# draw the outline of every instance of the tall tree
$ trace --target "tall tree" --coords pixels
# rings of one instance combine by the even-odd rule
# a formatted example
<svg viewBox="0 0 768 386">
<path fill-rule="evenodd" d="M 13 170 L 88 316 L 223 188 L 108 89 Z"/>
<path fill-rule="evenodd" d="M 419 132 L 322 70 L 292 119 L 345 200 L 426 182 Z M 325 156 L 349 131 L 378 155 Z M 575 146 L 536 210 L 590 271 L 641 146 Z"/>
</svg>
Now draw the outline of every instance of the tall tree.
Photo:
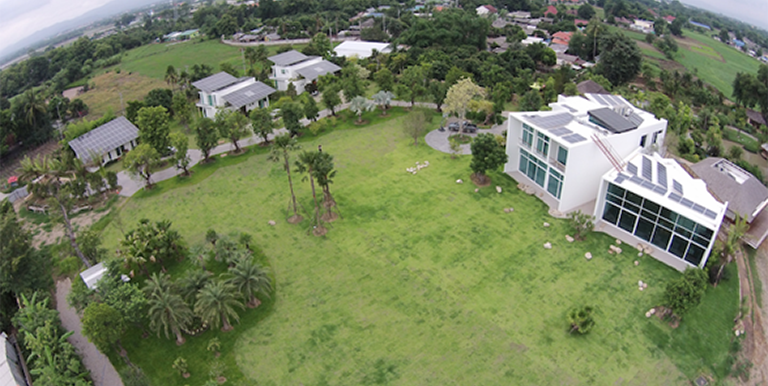
<svg viewBox="0 0 768 386">
<path fill-rule="evenodd" d="M 396 95 L 390 91 L 381 90 L 372 96 L 373 103 L 381 108 L 382 112 L 382 116 L 386 115 L 387 109 Z"/>
<path fill-rule="evenodd" d="M 334 83 L 329 85 L 322 90 L 322 94 L 321 99 L 324 105 L 330 110 L 332 115 L 335 116 L 335 108 L 341 104 L 341 99 L 339 95 L 340 89 L 339 85 L 336 83 Z"/>
<path fill-rule="evenodd" d="M 500 147 L 493 134 L 484 133 L 477 136 L 471 143 L 472 157 L 470 168 L 473 172 L 478 183 L 483 184 L 489 182 L 486 172 L 489 170 L 495 170 L 507 162 L 508 158 L 503 147 Z"/>
<path fill-rule="evenodd" d="M 0 293 L 12 293 L 16 295 L 33 290 L 48 288 L 47 286 L 50 282 L 50 274 L 47 272 L 50 264 L 48 255 L 36 250 L 32 247 L 30 233 L 22 227 L 11 204 L 6 200 L 0 203 Z"/>
<path fill-rule="evenodd" d="M 176 338 L 177 346 L 186 343 L 181 330 L 185 328 L 192 322 L 193 314 L 188 305 L 173 286 L 162 287 L 151 292 L 146 289 L 151 287 L 147 286 L 145 290 L 147 294 L 149 306 L 148 311 L 151 329 L 157 332 L 159 337 L 161 330 L 168 339 L 172 333 Z M 157 277 L 157 274 L 153 274 L 153 279 L 162 280 Z"/>
<path fill-rule="evenodd" d="M 302 105 L 298 102 L 289 102 L 281 105 L 280 116 L 282 117 L 285 127 L 289 132 L 290 134 L 294 136 L 298 135 L 302 127 L 300 121 L 303 116 L 303 109 Z"/>
<path fill-rule="evenodd" d="M 236 261 L 235 265 L 229 268 L 229 272 L 231 276 L 230 281 L 247 300 L 247 307 L 254 308 L 259 306 L 261 302 L 255 295 L 260 294 L 269 298 L 272 287 L 270 278 L 266 269 L 256 262 L 250 254 L 246 254 Z"/>
<path fill-rule="evenodd" d="M 177 84 L 178 80 L 178 74 L 174 66 L 173 65 L 169 65 L 166 70 L 165 74 L 164 79 L 168 85 L 173 87 Z"/>
<path fill-rule="evenodd" d="M 175 132 L 170 134 L 170 144 L 176 150 L 172 157 L 176 168 L 182 170 L 184 176 L 188 176 L 190 174 L 188 169 L 191 159 L 188 153 L 189 143 L 189 138 L 183 134 L 178 132 Z"/>
<path fill-rule="evenodd" d="M 636 77 L 640 70 L 642 61 L 642 55 L 635 41 L 621 33 L 613 33 L 603 36 L 600 41 L 601 58 L 598 64 L 598 72 L 607 78 L 612 84 L 617 85 L 625 84 L 631 81 Z"/>
<path fill-rule="evenodd" d="M 219 280 L 210 282 L 203 287 L 198 294 L 195 306 L 195 313 L 205 322 L 215 328 L 221 325 L 221 331 L 229 331 L 233 329 L 230 323 L 230 318 L 239 321 L 239 316 L 235 310 L 236 307 L 241 309 L 242 303 L 236 298 L 236 291 L 234 286 L 224 281 Z"/>
<path fill-rule="evenodd" d="M 335 217 L 331 208 L 336 207 L 336 203 L 330 191 L 330 186 L 336 174 L 335 166 L 333 160 L 333 156 L 326 152 L 318 152 L 314 158 L 312 168 L 312 172 L 316 181 L 317 181 L 320 186 L 323 193 L 323 206 L 327 209 L 326 217 L 326 221 L 332 221 Z"/>
<path fill-rule="evenodd" d="M 146 143 L 142 143 L 137 146 L 124 157 L 123 164 L 127 171 L 132 174 L 140 177 L 145 180 L 145 189 L 151 189 L 152 187 L 151 176 L 155 167 L 160 163 L 160 154 L 152 147 Z"/>
<path fill-rule="evenodd" d="M 168 153 L 168 149 L 170 145 L 170 138 L 169 140 L 170 130 L 169 117 L 165 108 L 160 105 L 155 107 L 145 107 L 138 111 L 137 124 L 139 128 L 139 141 L 150 146 L 160 155 Z"/>
<path fill-rule="evenodd" d="M 262 138 L 264 144 L 269 144 L 269 137 L 274 131 L 275 126 L 270 112 L 267 108 L 256 108 L 250 112 L 249 117 L 251 122 L 251 126 L 254 133 Z"/>
<path fill-rule="evenodd" d="M 317 121 L 319 109 L 315 100 L 311 95 L 306 94 L 306 97 L 303 103 L 304 114 L 307 119 L 313 122 Z"/>
<path fill-rule="evenodd" d="M 377 84 L 381 90 L 388 91 L 392 91 L 394 86 L 394 77 L 392 73 L 389 69 L 385 67 L 378 71 L 374 75 L 374 79 Z"/>
<path fill-rule="evenodd" d="M 316 151 L 305 151 L 298 155 L 298 159 L 296 162 L 296 168 L 297 172 L 307 174 L 305 178 L 309 180 L 311 187 L 315 210 L 315 214 L 314 223 L 316 228 L 316 234 L 323 234 L 325 230 L 320 221 L 319 208 L 315 189 L 314 178 L 314 165 L 319 153 Z"/>
<path fill-rule="evenodd" d="M 414 139 L 414 146 L 418 146 L 418 138 L 425 134 L 427 130 L 426 126 L 432 113 L 422 109 L 416 109 L 405 117 L 403 124 L 404 133 Z"/>
<path fill-rule="evenodd" d="M 469 104 L 472 99 L 479 96 L 483 96 L 484 93 L 482 88 L 474 84 L 471 79 L 465 78 L 460 80 L 448 90 L 445 101 L 446 111 L 458 115 L 462 122 L 460 132 L 463 132 L 464 126 L 464 121 Z"/>
<path fill-rule="evenodd" d="M 107 354 L 111 348 L 121 348 L 120 340 L 127 327 L 126 321 L 120 313 L 112 307 L 103 303 L 92 303 L 83 311 L 82 326 L 82 334 L 99 349 L 102 353 Z"/>
<path fill-rule="evenodd" d="M 441 108 L 443 104 L 447 95 L 448 86 L 445 83 L 437 80 L 434 80 L 429 83 L 429 92 L 431 96 L 433 101 L 436 105 L 438 113 L 443 110 Z"/>
<path fill-rule="evenodd" d="M 410 98 L 411 106 L 413 107 L 416 98 L 425 94 L 427 90 L 427 84 L 428 78 L 423 66 L 415 65 L 406 68 L 402 73 L 400 78 L 400 82 L 410 88 Z"/>
<path fill-rule="evenodd" d="M 216 117 L 215 121 L 220 137 L 226 138 L 231 141 L 235 148 L 234 152 L 239 154 L 240 150 L 238 142 L 239 140 L 249 134 L 250 130 L 247 117 L 236 110 L 221 110 L 216 113 Z"/>
<path fill-rule="evenodd" d="M 172 104 L 172 108 L 174 116 L 182 125 L 184 125 L 188 133 L 190 119 L 192 111 L 190 104 L 183 92 L 178 92 L 173 95 Z"/>
<path fill-rule="evenodd" d="M 298 210 L 296 198 L 293 187 L 290 166 L 290 152 L 299 151 L 300 147 L 295 139 L 289 134 L 283 134 L 274 138 L 269 159 L 274 162 L 279 162 L 282 160 L 284 169 L 287 173 L 292 203 L 293 215 L 288 220 L 289 223 L 297 223 L 303 220 L 302 216 L 298 214 Z"/>
<path fill-rule="evenodd" d="M 219 137 L 215 122 L 206 118 L 199 118 L 195 123 L 196 144 L 200 149 L 203 154 L 203 162 L 210 162 L 210 152 L 218 143 Z"/>
<path fill-rule="evenodd" d="M 358 124 L 362 123 L 362 116 L 363 112 L 368 111 L 372 111 L 376 106 L 367 99 L 361 96 L 356 96 L 351 100 L 349 109 L 354 112 L 358 117 L 357 122 Z"/>
</svg>

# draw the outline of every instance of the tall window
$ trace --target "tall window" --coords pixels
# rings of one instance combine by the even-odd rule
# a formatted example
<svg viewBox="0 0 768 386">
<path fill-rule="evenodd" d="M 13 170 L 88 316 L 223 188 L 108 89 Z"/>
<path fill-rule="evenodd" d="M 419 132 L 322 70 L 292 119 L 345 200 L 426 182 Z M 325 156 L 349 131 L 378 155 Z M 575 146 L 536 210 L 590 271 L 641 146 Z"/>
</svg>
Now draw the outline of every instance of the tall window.
<svg viewBox="0 0 768 386">
<path fill-rule="evenodd" d="M 537 134 L 536 151 L 546 157 L 548 156 L 549 144 L 550 138 L 540 132 L 537 132 Z"/>
<path fill-rule="evenodd" d="M 533 129 L 529 126 L 527 124 L 523 124 L 523 144 L 527 146 L 529 148 L 532 146 L 533 142 Z"/>
<path fill-rule="evenodd" d="M 609 184 L 602 219 L 662 249 L 679 258 L 697 266 L 701 263 L 707 248 L 711 243 L 715 233 L 710 229 L 653 202 L 613 184 Z"/>
<path fill-rule="evenodd" d="M 551 194 L 558 199 L 560 199 L 563 182 L 563 176 L 552 168 L 550 168 L 549 171 L 550 173 L 547 187 L 547 191 Z"/>
<path fill-rule="evenodd" d="M 521 149 L 520 162 L 519 170 L 538 185 L 543 188 L 545 183 L 547 168 L 546 164 L 530 154 L 526 151 Z"/>
<path fill-rule="evenodd" d="M 208 104 L 212 106 L 213 106 L 213 100 L 211 95 L 206 96 L 208 97 Z"/>
<path fill-rule="evenodd" d="M 645 147 L 647 138 L 647 135 L 643 135 L 640 140 L 640 147 Z"/>
<path fill-rule="evenodd" d="M 568 154 L 568 150 L 564 148 L 561 146 L 558 147 L 557 160 L 561 165 L 566 165 Z"/>
</svg>

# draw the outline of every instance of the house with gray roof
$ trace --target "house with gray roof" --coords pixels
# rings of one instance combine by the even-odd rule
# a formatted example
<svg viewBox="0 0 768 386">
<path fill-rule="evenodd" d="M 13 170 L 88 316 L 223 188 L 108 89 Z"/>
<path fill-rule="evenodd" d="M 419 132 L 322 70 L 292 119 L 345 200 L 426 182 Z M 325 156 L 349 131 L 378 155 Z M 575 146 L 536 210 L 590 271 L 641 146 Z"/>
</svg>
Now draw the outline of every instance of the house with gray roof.
<svg viewBox="0 0 768 386">
<path fill-rule="evenodd" d="M 99 163 L 103 165 L 110 162 L 118 160 L 124 153 L 134 148 L 137 144 L 139 133 L 139 129 L 129 121 L 125 117 L 121 116 L 82 135 L 69 142 L 69 146 L 75 153 L 76 157 L 84 163 L 94 162 L 101 158 Z"/>
<path fill-rule="evenodd" d="M 758 248 L 768 235 L 768 211 L 764 210 L 768 202 L 768 189 L 753 175 L 726 159 L 715 157 L 710 157 L 690 166 L 691 172 L 707 183 L 708 190 L 720 201 L 727 204 L 726 218 L 733 222 L 737 215 L 745 219 L 750 228 L 743 239 L 754 248 Z"/>
<path fill-rule="evenodd" d="M 213 119 L 218 111 L 222 109 L 238 110 L 244 113 L 257 108 L 269 107 L 269 95 L 275 92 L 275 89 L 251 77 L 237 78 L 225 72 L 220 72 L 192 83 L 199 91 L 200 100 L 196 105 L 204 117 Z"/>
<path fill-rule="evenodd" d="M 305 85 L 316 82 L 317 78 L 323 75 L 335 73 L 342 69 L 335 64 L 325 60 L 317 56 L 307 56 L 295 50 L 292 50 L 267 58 L 274 63 L 272 74 L 269 78 L 275 81 L 278 90 L 284 91 L 288 89 L 288 84 L 293 84 L 299 94 L 305 91 Z"/>
</svg>

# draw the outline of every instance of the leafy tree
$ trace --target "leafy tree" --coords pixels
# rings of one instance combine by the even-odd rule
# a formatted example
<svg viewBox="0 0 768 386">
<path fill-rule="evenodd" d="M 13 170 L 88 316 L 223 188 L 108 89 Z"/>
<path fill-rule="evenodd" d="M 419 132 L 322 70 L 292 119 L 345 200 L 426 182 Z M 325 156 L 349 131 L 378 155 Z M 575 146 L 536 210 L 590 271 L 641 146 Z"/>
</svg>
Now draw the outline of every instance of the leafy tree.
<svg viewBox="0 0 768 386">
<path fill-rule="evenodd" d="M 397 99 L 403 101 L 407 101 L 411 99 L 412 92 L 411 88 L 404 84 L 400 83 L 399 83 L 395 85 L 395 92 Z"/>
<path fill-rule="evenodd" d="M 316 122 L 318 117 L 319 109 L 315 100 L 312 96 L 308 95 L 307 96 L 304 101 L 303 106 L 304 110 L 304 114 L 307 119 L 311 121 Z"/>
<path fill-rule="evenodd" d="M 184 125 L 188 131 L 188 127 L 192 112 L 192 110 L 189 102 L 184 94 L 180 92 L 173 95 L 172 104 L 172 110 L 174 115 L 182 125 Z"/>
<path fill-rule="evenodd" d="M 269 138 L 268 136 L 272 134 L 275 126 L 269 110 L 265 108 L 256 108 L 251 111 L 249 115 L 253 132 L 257 135 L 262 137 L 264 144 L 269 144 Z"/>
<path fill-rule="evenodd" d="M 197 300 L 195 304 L 195 311 L 202 320 L 211 326 L 215 328 L 221 325 L 221 331 L 229 331 L 233 329 L 230 323 L 231 318 L 239 322 L 239 316 L 235 310 L 236 307 L 241 309 L 242 305 L 237 299 L 235 287 L 228 283 L 220 280 L 210 282 L 198 293 Z"/>
<path fill-rule="evenodd" d="M 220 137 L 226 138 L 231 141 L 235 148 L 234 152 L 239 154 L 240 150 L 238 141 L 250 133 L 250 129 L 248 125 L 248 118 L 236 110 L 221 110 L 216 113 L 216 117 L 215 121 Z"/>
<path fill-rule="evenodd" d="M 327 210 L 327 215 L 328 221 L 333 220 L 333 215 L 331 209 L 337 205 L 330 191 L 330 185 L 333 181 L 333 177 L 335 177 L 336 172 L 334 168 L 333 156 L 326 152 L 321 152 L 319 151 L 313 161 L 312 170 L 313 175 L 318 184 L 321 188 L 324 197 L 323 201 L 323 205 Z"/>
<path fill-rule="evenodd" d="M 256 263 L 251 255 L 245 255 L 236 261 L 235 265 L 229 268 L 229 272 L 231 276 L 230 281 L 247 300 L 247 307 L 254 308 L 259 306 L 262 302 L 256 297 L 256 293 L 268 297 L 272 289 L 271 281 L 268 275 L 267 270 L 257 263 Z"/>
<path fill-rule="evenodd" d="M 252 46 L 247 47 L 244 52 L 244 57 L 248 62 L 251 69 L 253 69 L 255 64 L 259 64 L 263 67 L 270 67 L 266 65 L 268 62 L 267 58 L 268 56 L 267 47 L 264 45 L 258 45 L 254 47 Z"/>
<path fill-rule="evenodd" d="M 10 203 L 7 200 L 0 202 L 0 293 L 12 293 L 17 296 L 27 291 L 47 288 L 50 283 L 50 276 L 47 272 L 50 264 L 48 255 L 33 249 L 31 243 L 31 236 L 28 231 L 24 230 L 18 219 Z"/>
<path fill-rule="evenodd" d="M 122 315 L 116 310 L 107 304 L 99 303 L 93 303 L 84 309 L 82 321 L 82 332 L 101 352 L 107 354 L 110 348 L 120 347 L 119 341 L 126 329 L 126 323 Z"/>
<path fill-rule="evenodd" d="M 451 136 L 447 139 L 449 140 L 449 145 L 451 152 L 451 157 L 455 159 L 457 157 L 461 150 L 461 143 L 458 139 L 458 136 Z"/>
<path fill-rule="evenodd" d="M 570 325 L 570 333 L 577 332 L 582 335 L 588 333 L 593 328 L 595 323 L 592 314 L 593 310 L 591 306 L 583 306 L 572 309 L 568 314 L 568 321 Z"/>
<path fill-rule="evenodd" d="M 418 65 L 407 67 L 403 72 L 400 78 L 401 83 L 408 86 L 411 90 L 410 97 L 411 106 L 413 106 L 416 98 L 425 94 L 427 90 L 426 86 L 428 79 L 423 67 Z"/>
<path fill-rule="evenodd" d="M 526 47 L 525 51 L 530 57 L 530 58 L 536 62 L 546 66 L 554 66 L 556 63 L 556 55 L 554 51 L 550 48 L 541 43 L 533 43 Z"/>
<path fill-rule="evenodd" d="M 217 35 L 226 36 L 231 36 L 237 31 L 238 27 L 237 21 L 233 18 L 230 14 L 226 13 L 216 22 L 216 29 Z"/>
<path fill-rule="evenodd" d="M 173 65 L 169 65 L 166 70 L 165 74 L 164 79 L 169 86 L 175 86 L 177 83 L 179 79 L 178 74 L 174 66 Z"/>
<path fill-rule="evenodd" d="M 127 106 L 125 110 L 126 118 L 131 122 L 135 124 L 137 123 L 138 113 L 141 109 L 148 106 L 142 101 L 128 101 Z"/>
<path fill-rule="evenodd" d="M 207 162 L 210 161 L 210 152 L 218 143 L 219 137 L 215 122 L 206 118 L 200 118 L 195 122 L 196 143 L 203 155 L 203 162 Z"/>
<path fill-rule="evenodd" d="M 290 102 L 282 105 L 280 112 L 285 127 L 293 137 L 294 136 L 298 135 L 302 127 L 300 121 L 303 115 L 303 109 L 302 105 L 298 102 Z"/>
<path fill-rule="evenodd" d="M 152 187 L 151 176 L 153 172 L 152 169 L 158 165 L 160 161 L 160 154 L 152 147 L 149 144 L 143 143 L 136 147 L 124 157 L 123 164 L 127 171 L 133 175 L 141 177 L 145 180 L 145 189 L 151 189 Z"/>
<path fill-rule="evenodd" d="M 583 4 L 578 8 L 577 13 L 578 17 L 582 19 L 587 20 L 591 19 L 592 17 L 596 15 L 594 8 L 588 4 Z"/>
<path fill-rule="evenodd" d="M 329 85 L 324 89 L 322 94 L 321 99 L 324 105 L 330 110 L 332 115 L 335 116 L 335 108 L 341 104 L 341 99 L 339 95 L 340 89 L 339 85 L 335 83 Z"/>
<path fill-rule="evenodd" d="M 232 63 L 227 62 L 223 62 L 218 66 L 220 66 L 220 70 L 231 75 L 235 77 L 240 77 L 239 71 L 238 71 Z"/>
<path fill-rule="evenodd" d="M 392 91 L 394 86 L 395 79 L 392 73 L 389 69 L 385 67 L 378 71 L 374 75 L 374 79 L 377 84 L 381 90 L 386 91 Z"/>
<path fill-rule="evenodd" d="M 443 104 L 447 95 L 448 89 L 446 83 L 436 80 L 434 80 L 429 83 L 429 93 L 431 96 L 434 103 L 436 104 L 438 112 L 442 111 L 441 107 Z"/>
<path fill-rule="evenodd" d="M 707 275 L 703 270 L 695 268 L 689 268 L 679 277 L 668 282 L 665 289 L 664 298 L 665 304 L 677 314 L 681 316 L 697 305 L 698 305 L 706 289 L 707 283 Z"/>
<path fill-rule="evenodd" d="M 161 330 L 168 339 L 171 334 L 175 335 L 177 345 L 184 345 L 185 339 L 180 331 L 191 323 L 193 316 L 192 312 L 187 304 L 178 293 L 174 286 L 160 284 L 164 280 L 168 280 L 166 275 L 162 274 L 159 276 L 155 272 L 152 276 L 145 290 L 148 300 L 149 306 L 148 311 L 151 329 L 157 332 L 159 337 Z"/>
<path fill-rule="evenodd" d="M 361 96 L 355 96 L 351 101 L 349 109 L 354 112 L 358 117 L 357 122 L 358 124 L 362 123 L 362 116 L 363 112 L 367 111 L 371 111 L 376 107 L 373 103 L 367 99 Z"/>
<path fill-rule="evenodd" d="M 298 214 L 298 210 L 296 198 L 293 187 L 291 175 L 289 153 L 294 151 L 298 151 L 300 147 L 295 139 L 289 134 L 283 134 L 274 138 L 274 140 L 269 158 L 272 162 L 278 162 L 282 161 L 284 169 L 287 173 L 292 202 L 293 216 L 288 221 L 292 223 L 299 223 L 303 218 Z"/>
<path fill-rule="evenodd" d="M 311 38 L 309 43 L 302 52 L 306 55 L 320 56 L 328 60 L 331 57 L 333 49 L 330 39 L 323 32 L 319 32 Z"/>
<path fill-rule="evenodd" d="M 496 170 L 507 161 L 507 156 L 503 148 L 499 146 L 495 138 L 492 134 L 480 134 L 471 142 L 472 158 L 470 168 L 473 172 L 474 176 L 480 184 L 486 183 L 489 179 L 485 173 L 489 170 Z"/>
<path fill-rule="evenodd" d="M 414 145 L 418 146 L 418 138 L 427 132 L 427 124 L 431 119 L 432 114 L 430 111 L 422 109 L 417 109 L 405 117 L 403 124 L 404 133 L 414 139 Z"/>
<path fill-rule="evenodd" d="M 519 104 L 520 111 L 538 111 L 541 107 L 542 103 L 542 99 L 538 91 L 534 90 L 530 90 L 524 95 Z"/>
<path fill-rule="evenodd" d="M 465 78 L 459 81 L 448 90 L 445 101 L 446 108 L 446 112 L 456 114 L 461 119 L 462 123 L 460 132 L 463 132 L 463 124 L 470 101 L 475 97 L 479 96 L 483 96 L 484 93 L 482 88 L 474 84 L 471 79 Z"/>
<path fill-rule="evenodd" d="M 365 91 L 365 86 L 363 81 L 357 74 L 357 70 L 347 70 L 348 74 L 342 76 L 341 86 L 344 98 L 347 102 L 351 102 L 351 100 L 358 96 L 362 96 Z M 343 74 L 344 74 L 345 69 L 349 69 L 353 67 L 348 66 L 341 70 Z"/>
<path fill-rule="evenodd" d="M 721 42 L 726 43 L 730 42 L 730 36 L 727 29 L 724 28 L 720 30 L 719 35 Z"/>
<path fill-rule="evenodd" d="M 288 96 L 290 99 L 294 99 L 296 98 L 298 93 L 297 92 L 296 87 L 293 82 L 289 82 L 286 91 L 287 98 Z"/>
<path fill-rule="evenodd" d="M 578 240 L 583 240 L 587 234 L 591 233 L 594 227 L 594 217 L 588 214 L 582 212 L 580 210 L 573 212 L 568 213 L 568 221 L 574 232 L 574 238 Z"/>
<path fill-rule="evenodd" d="M 70 113 L 73 117 L 82 117 L 88 114 L 89 108 L 82 99 L 78 98 L 72 100 L 69 105 L 69 109 Z"/>
<path fill-rule="evenodd" d="M 682 37 L 683 35 L 682 27 L 686 21 L 683 17 L 678 17 L 669 25 L 669 29 L 672 34 L 679 37 Z"/>
<path fill-rule="evenodd" d="M 175 148 L 175 152 L 173 156 L 173 160 L 176 168 L 182 170 L 184 175 L 186 176 L 190 174 L 188 168 L 192 158 L 188 155 L 189 141 L 188 137 L 183 134 L 178 132 L 175 132 L 170 135 L 170 145 Z"/>
<path fill-rule="evenodd" d="M 144 103 L 149 107 L 155 107 L 160 106 L 164 107 L 167 112 L 172 112 L 172 104 L 173 94 L 170 89 L 162 88 L 158 88 L 150 91 L 144 99 Z"/>
<path fill-rule="evenodd" d="M 139 141 L 150 146 L 159 154 L 166 154 L 170 145 L 170 138 L 169 140 L 170 128 L 168 115 L 166 109 L 160 105 L 155 107 L 145 107 L 138 111 L 137 124 L 139 128 Z"/>
</svg>

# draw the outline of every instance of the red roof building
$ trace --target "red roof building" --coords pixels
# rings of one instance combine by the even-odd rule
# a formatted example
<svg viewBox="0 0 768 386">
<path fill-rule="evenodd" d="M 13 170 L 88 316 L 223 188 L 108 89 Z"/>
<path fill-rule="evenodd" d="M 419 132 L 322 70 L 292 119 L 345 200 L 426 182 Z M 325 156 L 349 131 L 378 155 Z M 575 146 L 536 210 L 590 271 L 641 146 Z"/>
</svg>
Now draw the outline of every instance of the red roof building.
<svg viewBox="0 0 768 386">
<path fill-rule="evenodd" d="M 482 5 L 491 13 L 496 13 L 497 11 L 497 10 L 494 6 L 490 5 Z"/>
<path fill-rule="evenodd" d="M 570 40 L 573 34 L 573 32 L 569 32 L 561 31 L 552 35 L 552 42 L 550 43 L 554 44 L 569 45 Z"/>
<path fill-rule="evenodd" d="M 658 18 L 658 14 L 652 9 L 649 8 L 648 10 L 651 15 L 657 18 Z"/>
<path fill-rule="evenodd" d="M 667 21 L 668 23 L 672 23 L 676 18 L 676 17 L 669 15 L 668 16 L 664 16 L 663 19 Z"/>
<path fill-rule="evenodd" d="M 574 23 L 576 26 L 585 25 L 585 26 L 588 25 L 589 21 L 588 20 L 580 19 L 576 19 L 575 18 Z"/>
<path fill-rule="evenodd" d="M 558 12 L 555 6 L 551 5 L 549 5 L 545 13 L 545 17 L 548 14 L 557 15 L 558 13 Z"/>
</svg>

